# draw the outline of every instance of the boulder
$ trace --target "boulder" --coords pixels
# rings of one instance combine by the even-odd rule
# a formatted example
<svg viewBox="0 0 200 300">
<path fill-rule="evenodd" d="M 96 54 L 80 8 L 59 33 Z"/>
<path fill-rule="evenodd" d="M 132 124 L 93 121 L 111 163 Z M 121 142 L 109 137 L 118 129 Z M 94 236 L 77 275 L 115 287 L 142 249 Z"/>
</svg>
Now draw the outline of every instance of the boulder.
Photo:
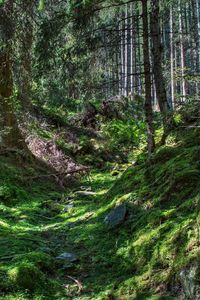
<svg viewBox="0 0 200 300">
<path fill-rule="evenodd" d="M 200 289 L 199 282 L 197 277 L 199 266 L 198 264 L 191 264 L 191 265 L 184 269 L 182 269 L 179 275 L 179 280 L 181 284 L 182 290 L 182 298 L 186 300 L 187 299 L 194 299 L 199 300 L 200 298 Z"/>
<path fill-rule="evenodd" d="M 63 208 L 63 212 L 66 213 L 70 211 L 74 206 L 74 204 L 72 203 L 70 203 Z"/>
<path fill-rule="evenodd" d="M 200 293 L 199 276 L 200 272 L 199 261 L 198 261 L 191 263 L 184 268 L 172 278 L 172 280 L 170 284 L 170 290 L 173 296 L 177 297 L 177 299 L 187 300 L 191 299 L 192 300 L 200 300 Z"/>
<path fill-rule="evenodd" d="M 84 197 L 82 198 L 87 197 L 94 196 L 97 194 L 91 191 L 76 191 L 75 194 L 80 197 Z"/>
<path fill-rule="evenodd" d="M 78 257 L 73 253 L 65 252 L 56 257 L 56 259 L 65 261 L 73 263 L 74 262 L 78 261 Z"/>
<path fill-rule="evenodd" d="M 127 211 L 126 204 L 124 203 L 111 210 L 110 213 L 105 217 L 104 222 L 104 224 L 108 226 L 111 229 L 116 227 L 120 225 L 125 219 Z"/>
</svg>

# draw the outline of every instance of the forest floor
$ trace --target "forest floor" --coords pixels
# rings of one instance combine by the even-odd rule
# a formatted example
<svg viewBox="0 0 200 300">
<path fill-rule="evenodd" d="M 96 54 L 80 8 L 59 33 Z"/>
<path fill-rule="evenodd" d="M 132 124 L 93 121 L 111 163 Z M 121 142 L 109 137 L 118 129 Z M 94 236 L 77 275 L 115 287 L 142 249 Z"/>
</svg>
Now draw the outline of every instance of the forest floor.
<svg viewBox="0 0 200 300">
<path fill-rule="evenodd" d="M 199 273 L 200 246 L 199 231 L 200 216 L 199 212 L 200 202 L 200 129 L 188 127 L 171 134 L 166 145 L 158 149 L 150 162 L 140 161 L 134 165 L 122 165 L 115 174 L 109 170 L 105 171 L 95 169 L 91 171 L 90 178 L 84 178 L 79 185 L 61 191 L 57 184 L 46 177 L 35 180 L 30 180 L 30 174 L 35 175 L 33 167 L 20 162 L 13 162 L 12 156 L 8 155 L 0 159 L 1 174 L 0 201 L 0 299 L 9 300 L 54 300 L 106 300 L 115 299 L 120 300 L 143 299 L 180 299 L 181 295 L 186 292 L 192 295 L 196 283 L 200 282 Z M 121 205 L 126 205 L 126 215 L 117 226 L 110 227 L 104 220 L 115 208 Z M 191 286 L 185 286 L 184 282 L 192 268 L 196 268 L 195 277 L 191 279 Z"/>
</svg>

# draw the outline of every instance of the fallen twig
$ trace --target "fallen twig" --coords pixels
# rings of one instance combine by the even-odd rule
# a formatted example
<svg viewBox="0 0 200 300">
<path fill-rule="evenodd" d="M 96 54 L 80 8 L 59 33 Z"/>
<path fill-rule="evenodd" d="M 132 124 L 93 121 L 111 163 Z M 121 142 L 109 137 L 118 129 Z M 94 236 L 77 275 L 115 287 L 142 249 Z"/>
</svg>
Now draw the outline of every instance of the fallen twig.
<svg viewBox="0 0 200 300">
<path fill-rule="evenodd" d="M 73 277 L 68 275 L 67 278 L 68 278 L 74 282 L 75 282 L 78 287 L 78 293 L 80 294 L 83 289 L 83 286 L 81 282 Z M 67 287 L 67 285 L 64 285 L 64 287 Z"/>
</svg>

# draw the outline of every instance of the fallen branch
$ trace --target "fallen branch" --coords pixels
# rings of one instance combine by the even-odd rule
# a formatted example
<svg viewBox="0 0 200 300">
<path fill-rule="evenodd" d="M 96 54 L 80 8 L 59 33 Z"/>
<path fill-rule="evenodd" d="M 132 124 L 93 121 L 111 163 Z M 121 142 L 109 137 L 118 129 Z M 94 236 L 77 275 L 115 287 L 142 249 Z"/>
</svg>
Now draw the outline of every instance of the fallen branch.
<svg viewBox="0 0 200 300">
<path fill-rule="evenodd" d="M 35 176 L 29 176 L 23 179 L 28 179 L 32 180 L 36 179 L 41 178 L 56 177 L 56 179 L 58 175 L 59 176 L 64 175 L 64 176 L 77 173 L 82 172 L 86 172 L 84 171 L 88 172 L 90 169 L 89 167 L 85 167 L 83 168 L 77 169 L 65 172 L 60 173 L 58 172 L 56 173 L 46 174 Z"/>
<path fill-rule="evenodd" d="M 75 282 L 78 287 L 78 293 L 80 294 L 83 289 L 83 286 L 81 282 L 73 277 L 68 275 L 67 278 L 68 278 L 74 282 Z M 67 285 L 64 285 L 64 287 L 67 287 Z"/>
</svg>

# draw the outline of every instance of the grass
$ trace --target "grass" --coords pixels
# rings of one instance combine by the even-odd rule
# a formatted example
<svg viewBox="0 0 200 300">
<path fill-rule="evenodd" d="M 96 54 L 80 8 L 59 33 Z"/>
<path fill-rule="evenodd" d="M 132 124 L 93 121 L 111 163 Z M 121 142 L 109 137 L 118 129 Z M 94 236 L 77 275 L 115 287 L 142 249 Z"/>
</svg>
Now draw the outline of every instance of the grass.
<svg viewBox="0 0 200 300">
<path fill-rule="evenodd" d="M 79 198 L 74 194 L 74 190 L 59 191 L 51 182 L 32 182 L 30 186 L 25 186 L 24 178 L 30 173 L 30 165 L 25 169 L 15 165 L 11 159 L 0 160 L 0 166 L 5 172 L 1 174 L 0 183 L 0 299 L 11 300 L 58 300 L 71 299 L 75 300 L 144 299 L 178 299 L 180 295 L 170 287 L 175 286 L 181 286 L 179 272 L 199 261 L 200 250 L 199 231 L 200 215 L 199 211 L 200 205 L 200 149 L 199 128 L 175 133 L 169 137 L 168 145 L 158 149 L 150 162 L 140 161 L 139 165 L 129 167 L 116 178 L 111 175 L 112 171 L 104 171 L 94 170 L 92 174 L 92 182 L 84 181 L 80 185 L 91 188 L 96 192 L 96 196 L 85 198 Z M 126 201 L 128 213 L 125 221 L 120 227 L 110 230 L 104 225 L 103 221 L 107 213 L 116 205 Z M 74 252 L 79 258 L 79 262 L 71 264 L 58 261 L 55 257 L 64 252 Z M 67 204 L 62 200 L 69 196 L 73 197 L 73 207 L 67 212 L 62 211 Z M 68 275 L 81 281 L 83 285 L 83 291 L 79 295 L 77 286 L 74 281 L 69 279 Z M 196 282 L 200 281 L 197 275 Z"/>
</svg>

